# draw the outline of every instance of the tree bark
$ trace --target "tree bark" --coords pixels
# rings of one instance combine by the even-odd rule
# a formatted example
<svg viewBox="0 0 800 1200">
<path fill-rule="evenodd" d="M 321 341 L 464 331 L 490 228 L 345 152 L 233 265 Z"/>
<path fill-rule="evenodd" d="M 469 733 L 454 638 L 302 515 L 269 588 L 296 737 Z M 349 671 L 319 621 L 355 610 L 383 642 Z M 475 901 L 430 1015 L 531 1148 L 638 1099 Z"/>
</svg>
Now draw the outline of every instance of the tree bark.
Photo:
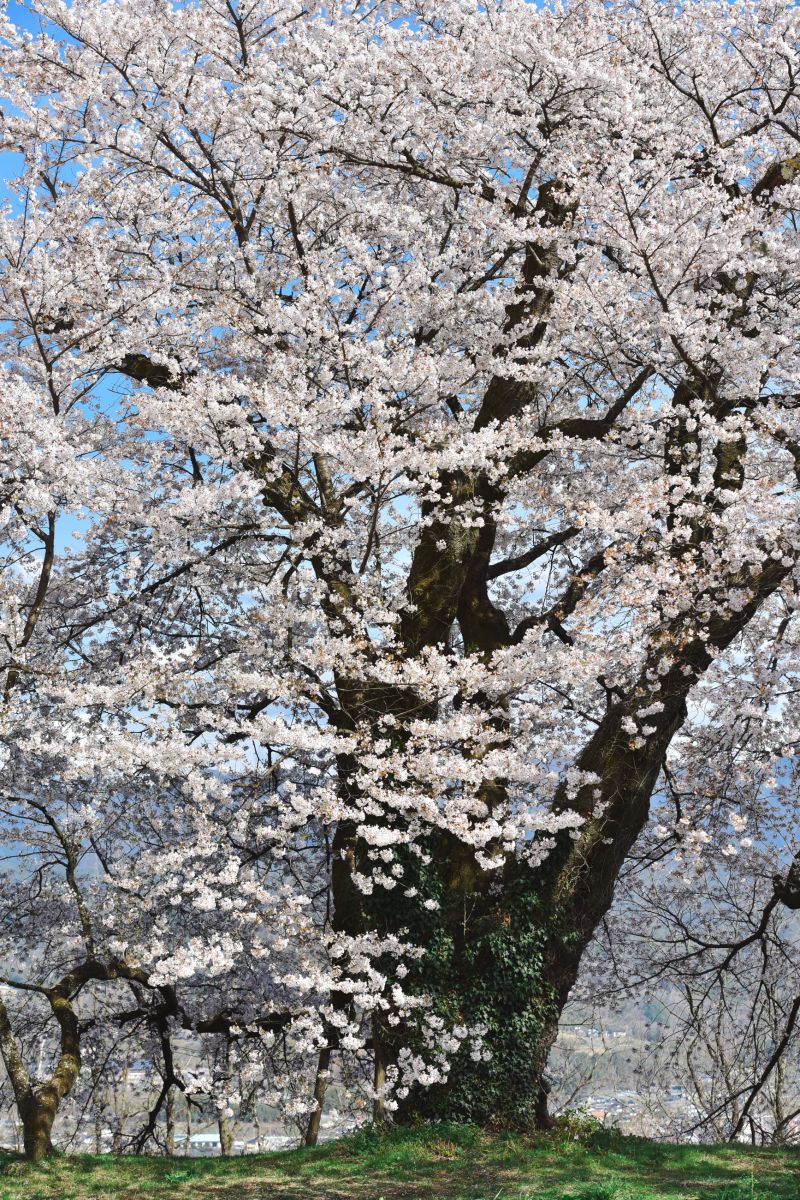
<svg viewBox="0 0 800 1200">
<path fill-rule="evenodd" d="M 52 1141 L 52 1129 L 61 1102 L 71 1089 L 79 1073 L 81 1062 L 80 1055 L 79 1026 L 70 1002 L 56 989 L 46 995 L 60 1028 L 60 1051 L 56 1066 L 49 1080 L 41 1084 L 34 1085 L 24 1065 L 19 1047 L 13 1033 L 6 1007 L 0 1001 L 0 1050 L 9 1076 L 23 1129 L 23 1145 L 26 1158 L 33 1162 L 54 1153 Z"/>
<path fill-rule="evenodd" d="M 18 1109 L 23 1126 L 23 1147 L 26 1158 L 33 1163 L 55 1153 L 52 1141 L 52 1130 L 57 1110 L 55 1099 L 52 1095 L 43 1096 L 32 1091 L 29 1098 L 17 1102 Z"/>
<path fill-rule="evenodd" d="M 328 1084 L 328 1074 L 331 1058 L 331 1048 L 325 1047 L 320 1051 L 315 1081 L 314 1098 L 316 1106 L 310 1115 L 305 1137 L 305 1146 L 316 1146 L 318 1141 L 325 1096 Z"/>
<path fill-rule="evenodd" d="M 218 1118 L 218 1126 L 220 1145 L 220 1153 L 222 1157 L 230 1157 L 232 1153 L 233 1143 L 233 1131 L 230 1123 L 230 1119 L 224 1114 L 220 1114 Z"/>
<path fill-rule="evenodd" d="M 95 1104 L 94 1127 L 95 1149 L 95 1154 L 100 1155 L 103 1151 L 103 1141 L 102 1137 L 103 1117 L 103 1109 L 101 1101 L 98 1099 Z"/>
<path fill-rule="evenodd" d="M 482 871 L 469 848 L 445 833 L 431 839 L 431 866 L 413 879 L 421 900 L 431 897 L 440 907 L 427 924 L 393 898 L 383 906 L 393 929 L 408 925 L 417 943 L 431 948 L 420 964 L 417 986 L 432 993 L 439 1015 L 452 1024 L 486 1025 L 485 1048 L 492 1056 L 474 1061 L 469 1043 L 455 1057 L 447 1083 L 412 1089 L 395 1114 L 400 1122 L 422 1118 L 467 1120 L 523 1128 L 548 1124 L 545 1071 L 549 1052 L 557 1036 L 559 1018 L 578 976 L 582 955 L 611 904 L 619 871 L 648 818 L 650 799 L 672 739 L 685 720 L 687 695 L 719 652 L 725 650 L 787 574 L 787 567 L 768 560 L 751 587 L 751 600 L 739 611 L 726 611 L 723 601 L 699 636 L 678 621 L 662 632 L 680 649 L 666 673 L 655 670 L 664 642 L 656 649 L 627 695 L 610 702 L 604 718 L 575 761 L 576 768 L 598 779 L 568 800 L 565 787 L 556 796 L 553 808 L 575 810 L 584 820 L 575 840 L 564 830 L 542 864 L 531 869 L 521 852 L 508 858 L 500 874 Z M 645 738 L 634 738 L 625 730 L 640 709 L 655 710 L 648 719 L 652 732 Z M 486 787 L 502 787 L 502 781 L 486 781 Z"/>
<path fill-rule="evenodd" d="M 373 1017 L 372 1026 L 373 1056 L 373 1088 L 374 1092 L 373 1109 L 373 1119 L 376 1124 L 384 1123 L 386 1119 L 385 1087 L 386 1083 L 387 1051 L 385 1039 L 381 1025 L 377 1018 Z"/>
<path fill-rule="evenodd" d="M 165 1117 L 166 1123 L 165 1146 L 166 1156 L 173 1157 L 175 1153 L 176 1133 L 175 1097 L 174 1088 L 170 1087 L 167 1093 L 165 1105 Z"/>
</svg>

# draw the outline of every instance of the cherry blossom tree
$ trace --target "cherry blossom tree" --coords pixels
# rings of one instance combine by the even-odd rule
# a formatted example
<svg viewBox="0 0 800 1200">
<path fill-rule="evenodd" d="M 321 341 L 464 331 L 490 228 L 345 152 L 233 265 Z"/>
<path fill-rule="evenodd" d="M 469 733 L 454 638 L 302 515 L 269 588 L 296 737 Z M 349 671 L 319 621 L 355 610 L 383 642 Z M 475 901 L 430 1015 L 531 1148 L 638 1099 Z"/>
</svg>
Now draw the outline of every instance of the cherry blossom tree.
<svg viewBox="0 0 800 1200">
<path fill-rule="evenodd" d="M 57 871 L 62 909 L 7 932 L 29 946 L 33 972 L 5 978 L 73 1004 L 76 972 L 139 991 L 134 1011 L 159 1023 L 234 1041 L 238 1073 L 313 1118 L 325 1098 L 314 1068 L 334 1057 L 372 1062 L 375 1113 L 547 1123 L 544 1070 L 562 1010 L 624 866 L 648 827 L 649 802 L 681 774 L 702 788 L 705 746 L 730 743 L 743 679 L 777 718 L 774 750 L 791 760 L 798 736 L 795 635 L 800 430 L 797 413 L 800 126 L 796 11 L 786 3 L 489 3 L 292 5 L 34 0 L 35 35 L 3 24 L 4 143 L 20 163 L 0 229 L 3 347 L 4 749 L 14 767 L 3 782 L 10 846 L 41 837 L 62 847 L 23 858 L 9 886 L 30 888 L 35 872 Z M 42 955 L 48 919 L 68 932 L 55 959 Z M 292 1098 L 301 1064 L 310 1077 L 306 1100 Z M 62 1087 L 63 1095 L 81 1064 L 76 1046 Z M 744 738 L 737 768 L 746 776 L 752 748 Z M 702 830 L 739 850 L 730 829 Z M 795 827 L 781 827 L 791 859 Z"/>
</svg>

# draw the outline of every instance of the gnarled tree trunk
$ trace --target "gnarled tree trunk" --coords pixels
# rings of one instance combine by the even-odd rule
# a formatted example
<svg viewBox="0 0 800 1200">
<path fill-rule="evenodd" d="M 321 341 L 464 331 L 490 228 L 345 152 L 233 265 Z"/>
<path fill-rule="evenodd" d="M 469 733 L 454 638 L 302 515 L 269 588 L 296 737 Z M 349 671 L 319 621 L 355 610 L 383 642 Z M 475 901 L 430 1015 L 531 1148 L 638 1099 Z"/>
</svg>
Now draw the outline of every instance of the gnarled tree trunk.
<svg viewBox="0 0 800 1200">
<path fill-rule="evenodd" d="M 78 1020 L 68 1000 L 55 989 L 46 993 L 52 1011 L 60 1027 L 60 1051 L 56 1066 L 50 1079 L 40 1084 L 34 1084 L 24 1064 L 20 1050 L 12 1029 L 6 1007 L 0 1001 L 0 1050 L 9 1076 L 23 1129 L 23 1145 L 26 1158 L 33 1162 L 53 1153 L 52 1130 L 61 1102 L 71 1089 L 80 1071 L 80 1040 Z"/>
<path fill-rule="evenodd" d="M 583 953 L 611 904 L 619 871 L 648 818 L 650 799 L 671 740 L 686 718 L 687 695 L 718 653 L 728 647 L 789 570 L 771 559 L 750 583 L 751 600 L 738 611 L 725 610 L 723 603 L 698 637 L 681 618 L 661 632 L 679 650 L 667 672 L 653 669 L 664 653 L 662 640 L 627 694 L 609 698 L 606 715 L 575 761 L 576 768 L 597 779 L 568 799 L 565 786 L 555 797 L 554 810 L 575 810 L 584 820 L 576 839 L 563 830 L 543 864 L 530 867 L 521 847 L 498 873 L 480 868 L 470 848 L 443 831 L 430 836 L 430 865 L 421 866 L 419 858 L 404 860 L 405 877 L 419 893 L 412 902 L 376 895 L 366 902 L 362 919 L 385 933 L 410 929 L 414 942 L 427 948 L 412 978 L 419 989 L 431 993 L 436 1011 L 450 1024 L 484 1025 L 484 1054 L 476 1058 L 472 1041 L 456 1054 L 448 1081 L 425 1088 L 413 1086 L 394 1116 L 399 1122 L 424 1118 L 466 1120 L 524 1128 L 548 1124 L 545 1071 L 561 1013 L 577 978 Z M 413 1032 L 402 1024 L 382 1040 L 376 1064 L 382 1071 L 402 1044 L 413 1044 Z M 650 712 L 648 737 L 633 739 L 626 729 L 640 709 Z M 505 788 L 502 780 L 485 780 L 486 799 Z M 420 906 L 426 898 L 437 902 L 432 913 Z"/>
</svg>

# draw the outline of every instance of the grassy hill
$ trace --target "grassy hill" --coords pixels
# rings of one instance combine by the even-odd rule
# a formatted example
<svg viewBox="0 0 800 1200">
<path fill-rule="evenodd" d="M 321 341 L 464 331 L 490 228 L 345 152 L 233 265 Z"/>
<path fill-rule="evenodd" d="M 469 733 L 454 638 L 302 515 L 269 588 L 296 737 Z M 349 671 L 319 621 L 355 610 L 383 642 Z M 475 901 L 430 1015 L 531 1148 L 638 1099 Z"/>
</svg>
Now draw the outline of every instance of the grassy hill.
<svg viewBox="0 0 800 1200">
<path fill-rule="evenodd" d="M 800 1200 L 800 1150 L 755 1149 L 739 1146 L 671 1146 L 600 1133 L 577 1142 L 565 1133 L 534 1139 L 504 1135 L 491 1137 L 471 1127 L 443 1126 L 380 1133 L 371 1129 L 323 1147 L 224 1160 L 96 1156 L 61 1157 L 34 1169 L 7 1154 L 1 1157 L 0 1200 L 87 1200 L 106 1197 L 116 1200 L 364 1200 Z"/>
</svg>

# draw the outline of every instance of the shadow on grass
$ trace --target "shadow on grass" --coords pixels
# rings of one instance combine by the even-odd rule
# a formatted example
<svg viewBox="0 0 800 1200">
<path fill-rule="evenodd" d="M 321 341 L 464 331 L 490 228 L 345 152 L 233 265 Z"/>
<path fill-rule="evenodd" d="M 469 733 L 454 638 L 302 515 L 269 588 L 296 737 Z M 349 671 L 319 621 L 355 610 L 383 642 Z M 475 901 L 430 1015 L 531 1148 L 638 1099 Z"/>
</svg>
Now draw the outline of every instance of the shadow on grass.
<svg viewBox="0 0 800 1200">
<path fill-rule="evenodd" d="M 400 1130 L 365 1129 L 347 1139 L 316 1148 L 229 1159 L 175 1159 L 101 1156 L 57 1157 L 38 1167 L 27 1166 L 16 1156 L 0 1155 L 0 1200 L 241 1200 L 800 1200 L 800 1150 L 754 1150 L 739 1146 L 714 1147 L 660 1145 L 603 1131 L 581 1141 L 560 1137 L 490 1136 L 475 1127 L 442 1125 Z"/>
</svg>

